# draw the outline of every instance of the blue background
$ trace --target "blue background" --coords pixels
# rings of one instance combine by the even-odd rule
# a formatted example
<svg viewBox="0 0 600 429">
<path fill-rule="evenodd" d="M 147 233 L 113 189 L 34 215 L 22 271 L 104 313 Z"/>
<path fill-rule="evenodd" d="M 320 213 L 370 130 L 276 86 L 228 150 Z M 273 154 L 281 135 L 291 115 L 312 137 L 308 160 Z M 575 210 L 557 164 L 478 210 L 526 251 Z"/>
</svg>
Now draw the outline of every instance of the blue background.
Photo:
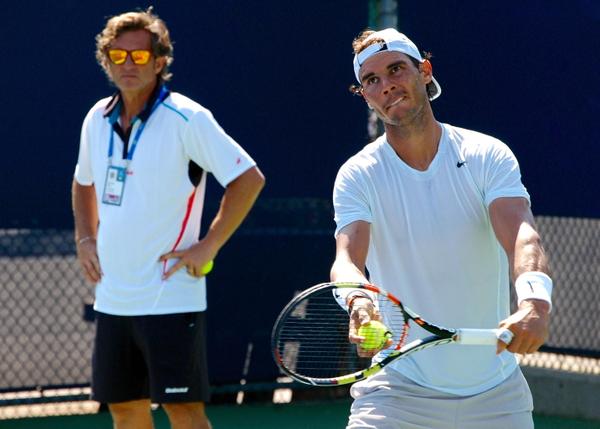
<svg viewBox="0 0 600 429">
<path fill-rule="evenodd" d="M 366 107 L 360 98 L 351 96 L 347 89 L 353 81 L 351 40 L 368 24 L 367 1 L 351 0 L 289 1 L 204 0 L 191 2 L 158 0 L 153 3 L 158 14 L 168 23 L 175 46 L 172 88 L 210 108 L 221 125 L 255 158 L 268 180 L 260 200 L 268 207 L 269 201 L 296 198 L 329 200 L 337 168 L 367 142 Z M 534 214 L 585 217 L 600 217 L 598 156 L 600 97 L 598 79 L 600 43 L 600 3 L 594 0 L 464 1 L 423 2 L 399 0 L 399 27 L 423 50 L 433 52 L 434 73 L 444 92 L 433 104 L 437 120 L 494 135 L 507 143 L 520 161 L 524 183 L 531 192 Z M 144 5 L 130 1 L 13 2 L 3 8 L 0 30 L 2 94 L 0 123 L 2 139 L 0 227 L 42 227 L 71 228 L 70 187 L 77 156 L 80 127 L 87 110 L 99 99 L 113 92 L 94 57 L 94 36 L 102 29 L 106 17 Z M 295 289 L 326 280 L 334 246 L 330 233 L 274 232 L 246 231 L 236 235 L 220 254 L 211 282 L 209 324 L 219 330 L 210 334 L 212 377 L 220 383 L 239 379 L 248 340 L 256 345 L 249 379 L 267 379 L 277 374 L 269 356 L 269 331 L 278 312 Z M 274 216 L 256 221 L 265 228 L 280 221 L 278 213 L 262 210 Z M 208 192 L 214 206 L 221 190 L 213 180 Z M 334 227 L 331 219 L 325 220 L 325 229 Z"/>
<path fill-rule="evenodd" d="M 368 22 L 366 1 L 331 0 L 298 2 L 217 0 L 192 2 L 155 0 L 156 11 L 169 24 L 175 45 L 172 89 L 190 96 L 211 109 L 222 126 L 256 158 L 269 181 L 262 198 L 296 196 L 329 198 L 336 168 L 366 142 L 366 112 L 361 100 L 348 94 L 347 87 L 353 82 L 351 40 Z M 600 203 L 596 191 L 599 130 L 595 121 L 599 113 L 600 3 L 594 0 L 509 2 L 441 1 L 428 6 L 418 1 L 399 1 L 399 26 L 424 50 L 433 52 L 434 73 L 443 87 L 443 96 L 433 103 L 437 120 L 495 135 L 509 144 L 521 162 L 524 182 L 532 194 L 534 214 L 599 217 Z M 51 2 L 13 2 L 2 10 L 1 43 L 4 59 L 1 74 L 3 83 L 0 128 L 3 141 L 0 226 L 71 226 L 69 194 L 82 118 L 95 101 L 113 92 L 94 59 L 94 37 L 101 29 L 107 16 L 139 6 L 138 2 L 120 1 L 86 2 L 73 1 Z"/>
</svg>

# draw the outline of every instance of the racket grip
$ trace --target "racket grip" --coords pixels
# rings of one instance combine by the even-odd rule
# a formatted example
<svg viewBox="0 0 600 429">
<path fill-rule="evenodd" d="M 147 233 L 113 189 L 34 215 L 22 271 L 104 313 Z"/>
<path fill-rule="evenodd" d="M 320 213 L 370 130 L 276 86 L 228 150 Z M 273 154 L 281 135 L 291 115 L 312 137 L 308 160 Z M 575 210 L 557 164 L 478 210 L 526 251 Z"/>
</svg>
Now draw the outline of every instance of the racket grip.
<svg viewBox="0 0 600 429">
<path fill-rule="evenodd" d="M 499 339 L 509 345 L 513 336 L 511 331 L 507 329 L 458 329 L 454 337 L 454 339 L 457 343 L 467 345 L 496 345 Z"/>
</svg>

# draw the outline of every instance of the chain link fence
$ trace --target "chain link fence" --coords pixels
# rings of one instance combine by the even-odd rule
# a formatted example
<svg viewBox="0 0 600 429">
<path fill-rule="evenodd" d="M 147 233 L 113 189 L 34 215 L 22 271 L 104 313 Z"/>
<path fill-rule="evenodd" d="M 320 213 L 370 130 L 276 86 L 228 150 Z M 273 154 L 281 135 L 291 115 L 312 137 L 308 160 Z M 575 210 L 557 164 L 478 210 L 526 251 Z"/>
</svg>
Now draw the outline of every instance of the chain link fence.
<svg viewBox="0 0 600 429">
<path fill-rule="evenodd" d="M 86 384 L 90 378 L 89 362 L 90 358 L 90 344 L 93 337 L 93 326 L 82 319 L 84 303 L 92 300 L 93 287 L 86 284 L 79 271 L 74 251 L 72 231 L 42 230 L 1 230 L 0 235 L 0 298 L 2 304 L 0 311 L 0 345 L 2 352 L 0 363 L 0 390 L 32 389 L 41 386 L 56 386 Z"/>
<path fill-rule="evenodd" d="M 93 287 L 83 280 L 74 252 L 73 232 L 69 230 L 0 229 L 0 396 L 0 418 L 7 417 L 6 410 L 22 404 L 75 400 L 69 412 L 82 412 L 88 392 L 94 327 L 90 320 L 89 304 L 93 301 Z M 600 320 L 597 316 L 600 310 L 600 219 L 538 217 L 536 220 L 550 258 L 555 286 L 550 336 L 544 352 L 528 357 L 523 363 L 593 374 L 600 374 Z M 301 237 L 303 242 L 313 241 L 320 236 L 323 244 L 313 247 L 323 254 L 297 254 L 306 250 L 292 245 L 283 261 L 289 262 L 278 270 L 293 270 L 298 260 L 324 260 L 318 275 L 325 279 L 327 274 L 326 268 L 331 261 L 334 244 L 332 235 L 331 207 L 325 200 L 296 200 L 264 202 L 257 207 L 259 214 L 251 217 L 237 234 L 240 238 L 230 246 L 229 253 L 236 255 L 236 246 L 245 241 L 247 247 L 261 253 L 264 260 L 277 256 L 268 250 L 257 247 L 258 237 L 272 236 L 273 241 L 284 242 L 292 237 Z M 260 288 L 276 281 L 277 272 L 270 273 L 267 261 L 253 293 L 268 296 Z M 215 385 L 240 377 L 237 373 L 229 375 L 218 375 L 225 380 L 211 380 Z M 272 367 L 273 381 L 277 375 L 274 364 L 263 357 L 258 365 Z M 272 314 L 277 314 L 281 307 L 279 302 L 273 304 Z M 300 279 L 299 284 L 311 285 L 314 280 Z M 264 324 L 270 326 L 273 321 L 267 320 Z M 239 264 L 245 263 L 239 254 Z M 241 352 L 240 363 L 245 358 Z"/>
<path fill-rule="evenodd" d="M 553 309 L 551 315 L 550 336 L 546 344 L 546 350 L 600 358 L 600 320 L 597 316 L 600 312 L 600 219 L 567 218 L 563 217 L 537 217 L 536 222 L 549 257 L 552 274 L 555 285 L 553 292 Z"/>
</svg>

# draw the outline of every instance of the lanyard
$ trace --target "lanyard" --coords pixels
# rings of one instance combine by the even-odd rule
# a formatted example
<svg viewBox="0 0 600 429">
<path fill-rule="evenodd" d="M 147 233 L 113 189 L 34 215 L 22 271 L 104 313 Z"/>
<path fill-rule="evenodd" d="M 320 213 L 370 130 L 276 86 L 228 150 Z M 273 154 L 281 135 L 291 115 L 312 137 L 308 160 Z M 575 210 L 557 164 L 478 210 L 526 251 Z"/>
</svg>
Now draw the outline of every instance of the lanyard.
<svg viewBox="0 0 600 429">
<path fill-rule="evenodd" d="M 138 127 L 134 136 L 127 154 L 125 168 L 128 168 L 129 164 L 133 158 L 134 153 L 147 121 L 156 108 L 160 105 L 165 97 L 167 90 L 165 86 L 162 86 L 159 94 L 150 112 L 146 121 L 143 121 L 137 117 L 134 120 L 131 126 L 133 127 L 139 120 L 141 123 Z M 109 165 L 112 165 L 112 159 L 114 151 L 114 131 L 113 126 L 119 116 L 117 115 L 114 121 L 110 121 L 111 127 L 108 152 Z"/>
</svg>

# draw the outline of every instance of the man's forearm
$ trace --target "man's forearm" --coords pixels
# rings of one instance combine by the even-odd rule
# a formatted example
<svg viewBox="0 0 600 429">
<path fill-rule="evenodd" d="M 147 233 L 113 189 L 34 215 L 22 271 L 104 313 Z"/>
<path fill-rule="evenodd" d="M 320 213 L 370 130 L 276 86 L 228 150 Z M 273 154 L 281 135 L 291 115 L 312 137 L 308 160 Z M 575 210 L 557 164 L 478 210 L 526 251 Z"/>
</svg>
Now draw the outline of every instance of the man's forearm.
<svg viewBox="0 0 600 429">
<path fill-rule="evenodd" d="M 364 283 L 368 283 L 365 274 L 353 263 L 347 260 L 336 259 L 333 264 L 330 273 L 330 278 L 332 282 L 339 281 L 355 282 Z"/>
<path fill-rule="evenodd" d="M 345 226 L 336 237 L 336 258 L 330 271 L 330 275 L 331 281 L 368 282 L 365 273 L 365 265 L 367 256 L 370 237 L 370 225 L 364 221 L 357 221 Z"/>
<path fill-rule="evenodd" d="M 219 210 L 215 216 L 203 241 L 214 249 L 215 253 L 223 246 L 240 225 L 247 215 L 254 204 L 260 192 L 264 186 L 265 181 L 264 177 L 258 168 L 253 167 L 242 174 L 228 185 L 222 198 Z"/>
<path fill-rule="evenodd" d="M 515 245 L 515 251 L 513 265 L 513 275 L 515 279 L 524 272 L 534 271 L 543 272 L 549 275 L 548 261 L 539 235 L 532 224 L 524 222 L 520 226 Z"/>
<path fill-rule="evenodd" d="M 99 217 L 98 216 L 97 205 L 94 185 L 88 186 L 81 185 L 74 180 L 72 186 L 72 205 L 75 221 L 75 240 L 78 241 L 88 237 L 96 237 L 97 233 Z"/>
</svg>

